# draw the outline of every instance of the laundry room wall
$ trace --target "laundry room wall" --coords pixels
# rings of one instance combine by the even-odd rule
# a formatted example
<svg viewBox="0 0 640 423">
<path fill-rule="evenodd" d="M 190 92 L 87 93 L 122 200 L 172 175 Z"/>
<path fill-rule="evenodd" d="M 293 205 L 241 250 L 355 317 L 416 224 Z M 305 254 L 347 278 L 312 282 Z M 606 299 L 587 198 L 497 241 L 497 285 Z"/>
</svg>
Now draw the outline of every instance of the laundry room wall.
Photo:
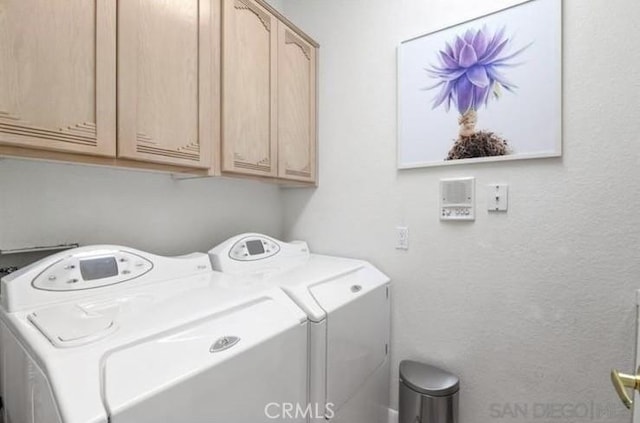
<svg viewBox="0 0 640 423">
<path fill-rule="evenodd" d="M 306 239 L 314 252 L 365 258 L 382 268 L 393 280 L 393 407 L 397 406 L 397 366 L 400 358 L 418 359 L 444 367 L 460 375 L 462 382 L 460 410 L 462 423 L 497 421 L 586 421 L 629 422 L 629 413 L 619 402 L 608 379 L 611 366 L 632 372 L 634 361 L 635 290 L 640 288 L 640 219 L 637 214 L 640 185 L 640 119 L 640 53 L 635 36 L 640 18 L 640 3 L 635 0 L 564 0 L 563 158 L 452 166 L 396 171 L 396 48 L 400 41 L 488 13 L 520 2 L 500 0 L 284 0 L 284 13 L 321 43 L 319 82 L 320 185 L 316 191 L 288 189 L 284 194 L 284 225 L 286 239 Z M 471 224 L 442 223 L 438 217 L 439 178 L 476 176 L 478 218 Z M 485 210 L 488 183 L 509 183 L 509 211 L 505 214 L 490 214 Z M 395 226 L 409 226 L 409 251 L 395 250 Z M 584 406 L 590 406 L 595 418 L 582 417 Z M 520 413 L 512 419 L 508 413 L 520 404 Z M 569 404 L 556 417 L 557 405 Z"/>
<path fill-rule="evenodd" d="M 282 230 L 282 211 L 279 188 L 271 184 L 227 178 L 208 178 L 185 180 L 176 180 L 167 174 L 65 164 L 6 159 L 0 161 L 0 249 L 7 249 L 77 242 L 83 245 L 102 243 L 120 244 L 159 254 L 183 254 L 195 251 L 206 251 L 228 237 L 249 231 L 263 232 L 278 237 Z"/>
</svg>

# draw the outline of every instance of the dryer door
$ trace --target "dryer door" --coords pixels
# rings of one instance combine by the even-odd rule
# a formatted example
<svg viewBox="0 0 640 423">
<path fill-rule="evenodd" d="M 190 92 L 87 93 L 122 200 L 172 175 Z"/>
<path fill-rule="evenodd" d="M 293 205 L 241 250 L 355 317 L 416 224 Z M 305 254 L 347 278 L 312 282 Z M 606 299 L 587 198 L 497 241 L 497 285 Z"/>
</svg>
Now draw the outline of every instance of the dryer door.
<svg viewBox="0 0 640 423">
<path fill-rule="evenodd" d="M 327 313 L 326 400 L 329 408 L 336 411 L 356 393 L 373 373 L 383 364 L 389 351 L 390 304 L 388 278 L 374 268 L 367 266 L 353 272 L 312 287 L 311 293 Z"/>
</svg>

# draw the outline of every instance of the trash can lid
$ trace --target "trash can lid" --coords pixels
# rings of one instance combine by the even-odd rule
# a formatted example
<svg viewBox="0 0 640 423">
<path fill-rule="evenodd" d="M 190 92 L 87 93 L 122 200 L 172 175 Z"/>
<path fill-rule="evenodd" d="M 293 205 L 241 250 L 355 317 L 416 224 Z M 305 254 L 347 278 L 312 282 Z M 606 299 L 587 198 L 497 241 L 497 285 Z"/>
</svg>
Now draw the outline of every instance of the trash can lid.
<svg viewBox="0 0 640 423">
<path fill-rule="evenodd" d="M 400 378 L 403 383 L 413 390 L 419 393 L 432 396 L 446 396 L 451 395 L 459 390 L 459 378 L 454 375 L 439 368 L 426 364 L 414 361 L 405 360 L 400 363 Z"/>
</svg>

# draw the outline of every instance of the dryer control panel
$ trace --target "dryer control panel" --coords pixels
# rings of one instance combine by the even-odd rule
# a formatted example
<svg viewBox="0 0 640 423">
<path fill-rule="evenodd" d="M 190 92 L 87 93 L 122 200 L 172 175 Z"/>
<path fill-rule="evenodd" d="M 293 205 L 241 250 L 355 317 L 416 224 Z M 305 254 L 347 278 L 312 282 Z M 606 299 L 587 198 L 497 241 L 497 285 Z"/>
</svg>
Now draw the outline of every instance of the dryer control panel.
<svg viewBox="0 0 640 423">
<path fill-rule="evenodd" d="M 248 236 L 238 241 L 234 244 L 229 252 L 229 257 L 234 260 L 243 261 L 251 261 L 258 260 L 273 256 L 279 252 L 280 246 L 275 241 L 268 238 L 254 235 L 255 236 Z"/>
<path fill-rule="evenodd" d="M 246 233 L 230 238 L 209 251 L 213 269 L 227 273 L 266 273 L 295 265 L 308 259 L 310 253 L 307 244 L 301 241 L 283 242 L 262 234 L 254 233 Z"/>
<path fill-rule="evenodd" d="M 98 251 L 92 254 L 81 254 L 68 256 L 52 264 L 33 279 L 32 286 L 37 289 L 52 291 L 71 291 L 91 289 L 119 283 L 137 278 L 149 272 L 153 267 L 153 263 L 145 258 L 127 251 Z"/>
</svg>

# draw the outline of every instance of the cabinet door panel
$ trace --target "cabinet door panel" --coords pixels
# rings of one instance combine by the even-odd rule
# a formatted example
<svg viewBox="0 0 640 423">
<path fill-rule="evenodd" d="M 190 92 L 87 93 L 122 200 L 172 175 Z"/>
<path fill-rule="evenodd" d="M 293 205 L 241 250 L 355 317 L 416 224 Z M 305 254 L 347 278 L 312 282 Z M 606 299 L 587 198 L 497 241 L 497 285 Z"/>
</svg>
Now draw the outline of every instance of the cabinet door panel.
<svg viewBox="0 0 640 423">
<path fill-rule="evenodd" d="M 66 0 L 58 3 L 48 0 L 0 0 L 0 143 L 48 150 L 109 156 L 115 156 L 115 85 L 116 69 L 115 2 L 108 0 Z"/>
<path fill-rule="evenodd" d="M 284 24 L 279 24 L 278 59 L 278 176 L 281 178 L 309 182 L 314 182 L 316 178 L 316 49 L 296 34 Z"/>
<path fill-rule="evenodd" d="M 276 109 L 277 105 L 275 88 L 277 65 L 277 20 L 265 9 L 251 0 L 223 0 L 223 135 L 222 140 L 223 150 L 222 171 L 255 175 L 276 176 L 276 153 L 277 145 Z"/>
<path fill-rule="evenodd" d="M 121 0 L 118 4 L 118 38 L 119 42 L 118 81 L 118 157 L 199 168 L 208 168 L 211 161 L 211 68 L 211 0 Z"/>
</svg>

